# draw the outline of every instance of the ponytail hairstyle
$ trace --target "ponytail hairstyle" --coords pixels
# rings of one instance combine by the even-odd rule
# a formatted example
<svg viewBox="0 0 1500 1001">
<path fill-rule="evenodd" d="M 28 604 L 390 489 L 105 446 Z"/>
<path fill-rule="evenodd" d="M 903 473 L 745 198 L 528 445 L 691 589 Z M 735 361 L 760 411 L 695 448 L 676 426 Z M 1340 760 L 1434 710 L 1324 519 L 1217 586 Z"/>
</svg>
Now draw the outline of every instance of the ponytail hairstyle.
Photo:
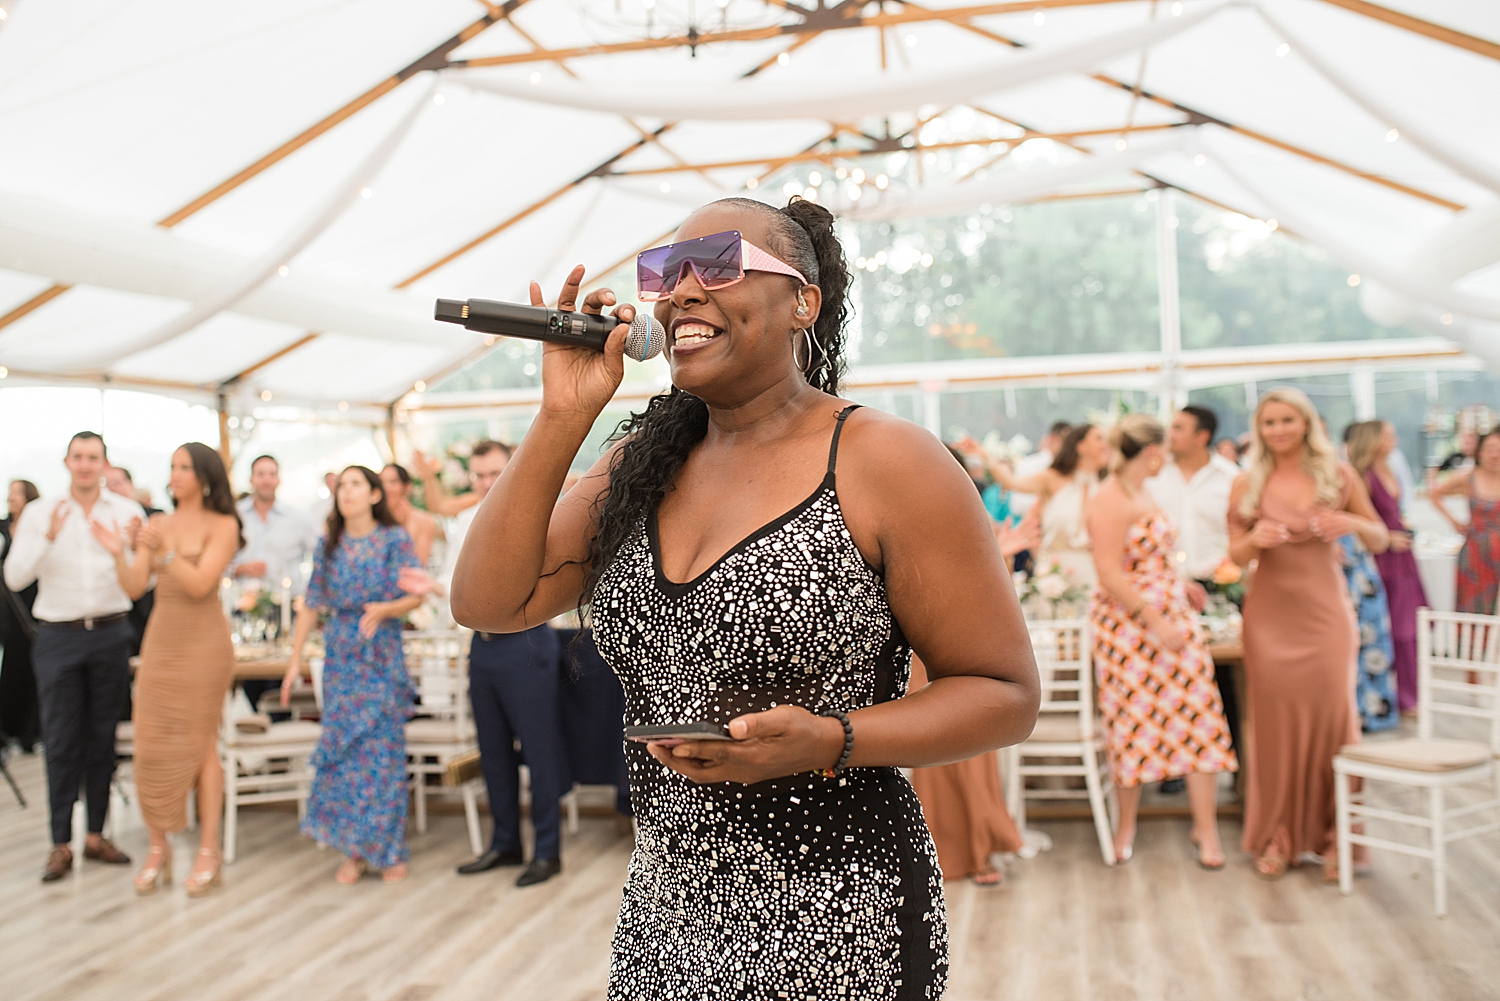
<svg viewBox="0 0 1500 1001">
<path fill-rule="evenodd" d="M 1129 492 L 1129 488 L 1118 477 L 1126 465 L 1152 444 L 1161 445 L 1166 440 L 1165 430 L 1160 422 L 1149 415 L 1136 413 L 1125 416 L 1110 429 L 1107 437 L 1113 451 L 1110 459 L 1109 472 L 1116 477 L 1122 488 Z"/>
<path fill-rule="evenodd" d="M 1095 426 L 1087 423 L 1072 426 L 1066 433 L 1055 457 L 1049 468 L 1065 477 L 1071 477 L 1076 469 L 1079 461 L 1078 445 Z"/>
<path fill-rule="evenodd" d="M 654 511 L 677 476 L 693 448 L 705 437 L 709 412 L 705 402 L 675 386 L 669 391 L 651 398 L 644 409 L 621 422 L 608 440 L 621 443 L 610 459 L 608 484 L 595 501 L 598 529 L 590 547 L 579 607 L 581 616 L 592 600 L 596 584 L 650 512 Z M 850 271 L 834 228 L 836 220 L 826 208 L 796 196 L 781 210 L 754 199 L 730 197 L 711 204 L 766 215 L 770 224 L 769 250 L 822 290 L 822 306 L 810 332 L 813 356 L 802 363 L 809 386 L 836 397 L 844 367 L 844 329 L 850 310 Z M 800 332 L 793 341 L 794 359 L 805 350 Z"/>
</svg>

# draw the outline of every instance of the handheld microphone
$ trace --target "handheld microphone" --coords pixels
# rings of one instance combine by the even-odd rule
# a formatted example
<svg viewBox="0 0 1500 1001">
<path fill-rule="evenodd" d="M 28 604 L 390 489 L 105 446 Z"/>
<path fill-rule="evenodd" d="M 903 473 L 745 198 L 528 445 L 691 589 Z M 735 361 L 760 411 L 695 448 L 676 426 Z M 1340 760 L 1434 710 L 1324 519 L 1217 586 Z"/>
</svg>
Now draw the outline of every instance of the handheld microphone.
<svg viewBox="0 0 1500 1001">
<path fill-rule="evenodd" d="M 586 347 L 602 351 L 610 333 L 620 321 L 611 316 L 561 311 L 543 307 L 479 299 L 458 300 L 437 299 L 434 319 L 460 324 L 470 330 L 491 334 Z M 637 361 L 645 361 L 661 353 L 666 344 L 666 331 L 650 312 L 638 310 L 625 341 L 625 354 Z"/>
</svg>

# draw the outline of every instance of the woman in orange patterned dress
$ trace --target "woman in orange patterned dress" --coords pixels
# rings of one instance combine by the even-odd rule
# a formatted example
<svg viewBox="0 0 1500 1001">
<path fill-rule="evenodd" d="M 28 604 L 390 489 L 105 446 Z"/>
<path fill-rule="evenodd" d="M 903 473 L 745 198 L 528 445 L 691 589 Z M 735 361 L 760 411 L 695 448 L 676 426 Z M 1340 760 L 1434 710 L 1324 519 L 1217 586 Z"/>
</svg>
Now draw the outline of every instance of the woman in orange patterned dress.
<svg viewBox="0 0 1500 1001">
<path fill-rule="evenodd" d="M 1114 852 L 1121 863 L 1131 857 L 1141 785 L 1185 776 L 1194 820 L 1191 835 L 1202 867 L 1219 870 L 1225 861 L 1216 826 L 1216 776 L 1237 767 L 1211 658 L 1199 632 L 1182 580 L 1170 561 L 1176 549 L 1174 527 L 1141 486 L 1164 465 L 1163 425 L 1147 415 L 1130 415 L 1118 423 L 1109 434 L 1114 450 L 1110 478 L 1099 490 L 1087 516 L 1099 582 L 1091 609 L 1099 692 L 1119 806 Z"/>
</svg>

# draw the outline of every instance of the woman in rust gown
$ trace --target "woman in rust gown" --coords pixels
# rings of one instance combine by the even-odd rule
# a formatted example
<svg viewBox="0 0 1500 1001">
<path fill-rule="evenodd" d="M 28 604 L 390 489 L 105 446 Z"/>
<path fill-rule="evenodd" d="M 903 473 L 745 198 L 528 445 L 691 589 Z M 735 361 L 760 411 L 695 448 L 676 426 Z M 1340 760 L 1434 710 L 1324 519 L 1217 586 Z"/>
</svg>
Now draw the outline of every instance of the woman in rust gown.
<svg viewBox="0 0 1500 1001">
<path fill-rule="evenodd" d="M 1243 638 L 1248 686 L 1245 762 L 1247 773 L 1243 849 L 1253 854 L 1258 875 L 1278 879 L 1305 851 L 1321 855 L 1336 877 L 1334 846 L 1334 778 L 1331 761 L 1343 745 L 1359 741 L 1360 728 L 1353 698 L 1358 636 L 1345 585 L 1338 539 L 1353 532 L 1374 554 L 1386 551 L 1390 539 L 1354 469 L 1339 461 L 1310 401 L 1299 390 L 1279 389 L 1263 395 L 1253 417 L 1252 465 L 1232 487 L 1228 514 L 1231 558 L 1242 567 L 1258 561 L 1244 606 Z"/>
<path fill-rule="evenodd" d="M 190 896 L 200 896 L 221 883 L 219 835 L 223 804 L 223 774 L 216 747 L 222 706 L 233 677 L 233 646 L 218 595 L 219 583 L 234 553 L 243 546 L 241 527 L 223 462 L 215 451 L 197 442 L 184 445 L 173 454 L 169 489 L 175 506 L 171 515 L 155 516 L 137 535 L 134 558 L 129 562 L 117 535 L 94 525 L 95 537 L 113 553 L 122 586 L 133 598 L 143 591 L 152 572 L 157 576 L 156 601 L 144 634 L 134 696 L 134 775 L 141 812 L 151 838 L 151 851 L 134 883 L 138 894 L 150 894 L 173 877 L 169 835 L 185 828 L 188 792 L 196 787 L 201 845 L 185 887 Z"/>
</svg>

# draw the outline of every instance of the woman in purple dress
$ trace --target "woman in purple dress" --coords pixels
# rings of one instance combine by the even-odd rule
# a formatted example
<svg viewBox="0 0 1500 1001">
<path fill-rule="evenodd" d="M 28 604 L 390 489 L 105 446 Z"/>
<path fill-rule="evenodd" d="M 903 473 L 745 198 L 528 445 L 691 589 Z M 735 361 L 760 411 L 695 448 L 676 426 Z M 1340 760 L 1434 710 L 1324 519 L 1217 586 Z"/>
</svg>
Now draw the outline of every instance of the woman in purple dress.
<svg viewBox="0 0 1500 1001">
<path fill-rule="evenodd" d="M 294 634 L 289 668 L 282 685 L 283 706 L 300 674 L 301 651 L 314 621 L 321 612 L 326 652 L 323 674 L 322 735 L 310 762 L 317 771 L 300 831 L 322 844 L 336 847 L 349 856 L 334 876 L 339 883 L 353 884 L 369 869 L 381 870 L 384 882 L 398 882 L 407 876 L 406 818 L 408 798 L 405 723 L 412 714 L 415 693 L 405 668 L 401 639 L 401 618 L 422 600 L 404 593 L 396 582 L 401 568 L 419 566 L 409 534 L 396 521 L 385 502 L 377 474 L 363 466 L 350 466 L 340 474 L 326 535 L 315 551 L 314 567 Z"/>
<path fill-rule="evenodd" d="M 1347 435 L 1349 461 L 1365 480 L 1375 510 L 1390 531 L 1390 549 L 1374 556 L 1387 595 L 1390 617 L 1399 710 L 1404 713 L 1414 709 L 1417 699 L 1416 610 L 1428 604 L 1412 549 L 1412 536 L 1405 528 L 1400 511 L 1401 487 L 1388 465 L 1387 458 L 1396 446 L 1395 433 L 1388 423 L 1380 421 L 1366 421 L 1352 426 Z"/>
</svg>

